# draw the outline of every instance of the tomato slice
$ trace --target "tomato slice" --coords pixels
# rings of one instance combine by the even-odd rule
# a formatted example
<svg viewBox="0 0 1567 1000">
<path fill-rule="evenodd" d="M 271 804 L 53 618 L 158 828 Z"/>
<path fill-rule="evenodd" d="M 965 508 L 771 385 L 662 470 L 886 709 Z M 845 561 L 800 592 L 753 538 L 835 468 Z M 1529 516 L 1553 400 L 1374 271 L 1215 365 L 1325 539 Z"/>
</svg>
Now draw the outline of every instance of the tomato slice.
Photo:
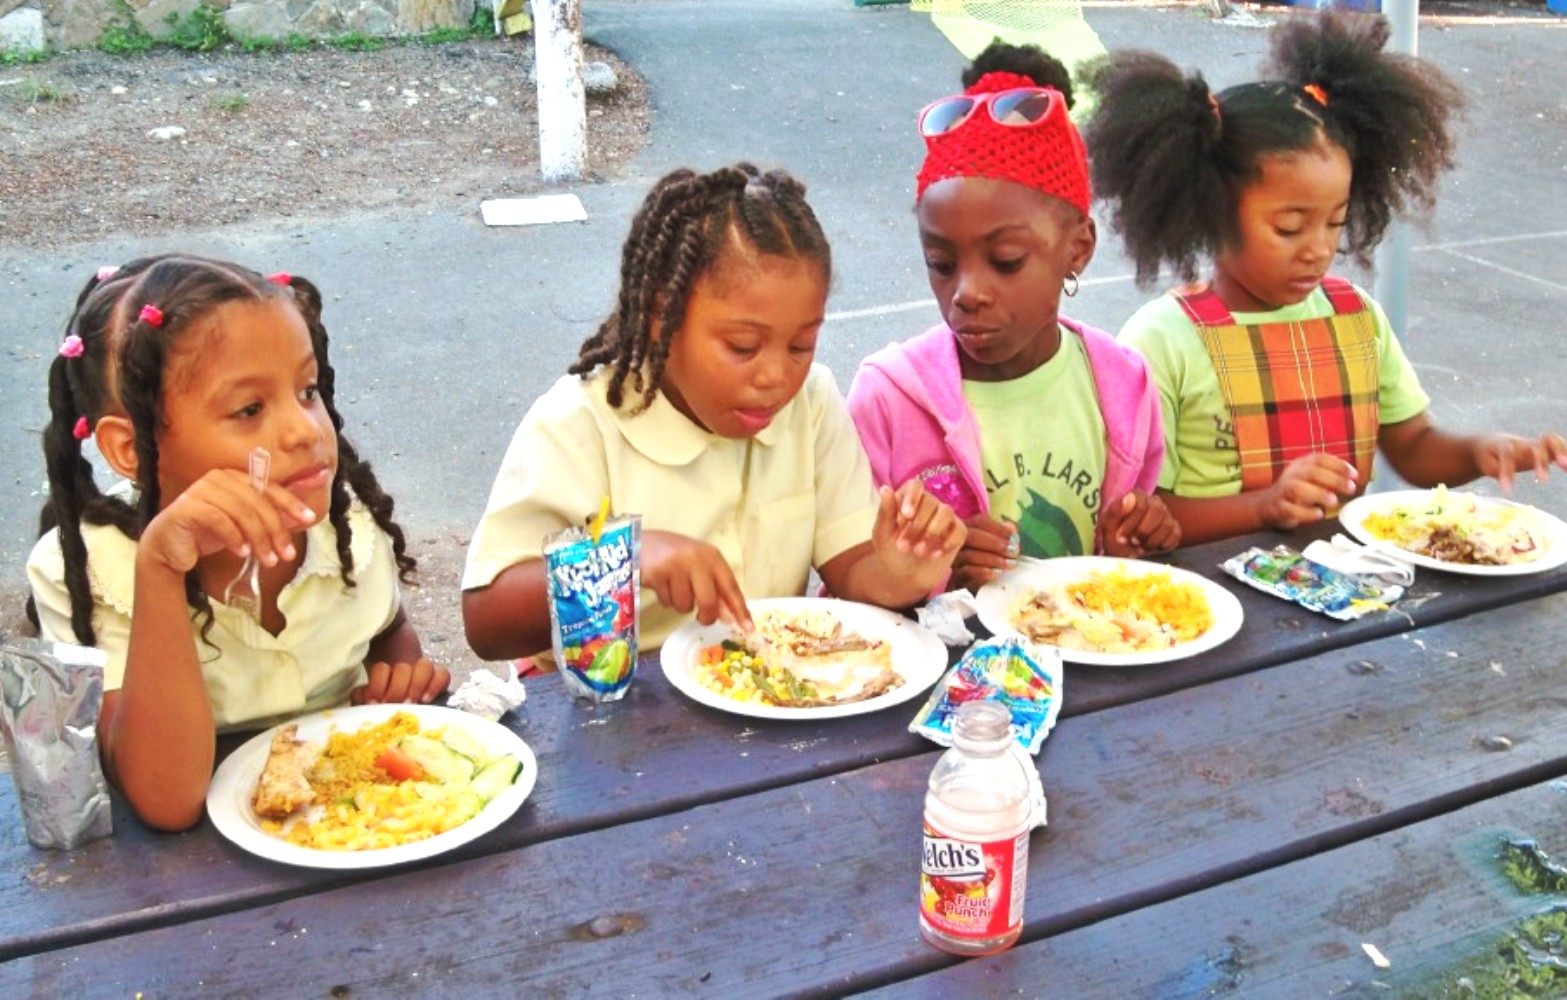
<svg viewBox="0 0 1567 1000">
<path fill-rule="evenodd" d="M 387 748 L 375 759 L 375 764 L 396 781 L 423 779 L 424 771 L 420 764 L 407 754 L 397 748 Z"/>
</svg>

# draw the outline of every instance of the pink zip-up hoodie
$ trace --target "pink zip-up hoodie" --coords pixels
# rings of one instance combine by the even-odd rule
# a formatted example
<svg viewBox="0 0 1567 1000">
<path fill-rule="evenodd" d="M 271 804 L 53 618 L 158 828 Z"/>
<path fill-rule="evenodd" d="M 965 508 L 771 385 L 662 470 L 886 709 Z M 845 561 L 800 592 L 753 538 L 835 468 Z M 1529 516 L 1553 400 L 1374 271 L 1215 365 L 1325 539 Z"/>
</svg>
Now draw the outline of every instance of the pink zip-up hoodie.
<svg viewBox="0 0 1567 1000">
<path fill-rule="evenodd" d="M 990 511 L 981 473 L 979 426 L 963 395 L 957 342 L 950 328 L 942 323 L 907 341 L 889 345 L 862 361 L 846 399 L 869 459 L 875 482 L 896 488 L 913 478 L 919 478 L 927 491 L 952 507 L 962 520 Z M 1098 329 L 1060 317 L 1062 329 L 1083 339 L 1098 395 L 1106 433 L 1106 467 L 1103 474 L 1102 507 L 1135 489 L 1151 495 L 1157 486 L 1164 450 L 1159 396 L 1142 357 Z M 1041 409 L 1041 434 L 1048 434 L 1050 410 Z M 1103 552 L 1102 538 L 1096 529 L 1095 552 Z"/>
</svg>

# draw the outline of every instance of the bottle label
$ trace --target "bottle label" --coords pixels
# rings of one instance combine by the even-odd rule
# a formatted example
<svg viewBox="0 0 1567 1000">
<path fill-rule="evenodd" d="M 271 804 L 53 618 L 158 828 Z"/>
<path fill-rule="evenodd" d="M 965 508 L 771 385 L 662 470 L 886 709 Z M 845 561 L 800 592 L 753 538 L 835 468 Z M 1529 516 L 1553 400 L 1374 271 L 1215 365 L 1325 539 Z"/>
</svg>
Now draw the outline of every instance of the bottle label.
<svg viewBox="0 0 1567 1000">
<path fill-rule="evenodd" d="M 1021 923 L 1025 892 L 1029 833 L 1026 829 L 1013 837 L 992 841 L 972 841 L 949 837 L 926 821 L 921 872 L 921 909 L 927 925 L 952 938 L 979 941 L 1003 936 Z"/>
</svg>

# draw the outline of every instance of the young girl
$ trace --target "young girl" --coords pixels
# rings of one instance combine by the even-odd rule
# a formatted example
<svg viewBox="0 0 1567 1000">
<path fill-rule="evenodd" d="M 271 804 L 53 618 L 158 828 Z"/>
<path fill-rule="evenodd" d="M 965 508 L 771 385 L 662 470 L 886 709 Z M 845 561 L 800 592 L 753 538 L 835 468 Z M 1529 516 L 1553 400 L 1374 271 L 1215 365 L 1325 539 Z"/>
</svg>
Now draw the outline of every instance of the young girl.
<svg viewBox="0 0 1567 1000">
<path fill-rule="evenodd" d="M 994 43 L 980 54 L 963 76 L 966 92 L 931 104 L 919 117 L 928 152 L 917 181 L 917 215 L 926 268 L 945 323 L 868 357 L 856 376 L 847 401 L 880 484 L 915 483 L 950 504 L 967 523 L 968 540 L 954 562 L 953 586 L 975 587 L 994 578 L 1019 555 L 1045 557 L 1099 552 L 1133 556 L 1175 548 L 1180 531 L 1154 492 L 1163 449 L 1157 396 L 1142 359 L 1102 332 L 1058 315 L 1060 293 L 1073 294 L 1097 244 L 1083 145 L 1067 114 L 1072 102 L 1070 76 L 1061 64 L 1039 50 Z"/>
<path fill-rule="evenodd" d="M 703 624 L 723 619 L 745 630 L 752 626 L 744 598 L 802 594 L 813 566 L 834 596 L 896 608 L 918 603 L 945 574 L 965 532 L 950 510 L 915 486 L 876 495 L 857 437 L 828 371 L 812 364 L 831 277 L 830 249 L 799 183 L 780 170 L 764 174 L 744 163 L 703 175 L 681 169 L 661 179 L 647 196 L 624 243 L 618 304 L 565 376 L 531 406 L 511 444 L 470 547 L 463 585 L 466 637 L 481 658 L 505 659 L 549 650 L 551 642 L 542 551 L 545 536 L 594 514 L 607 494 L 615 512 L 642 515 L 642 581 L 657 601 L 644 598 L 641 631 L 644 648 L 655 648 L 692 612 Z"/>
<path fill-rule="evenodd" d="M 1380 308 L 1361 289 L 1326 273 L 1341 245 L 1363 262 L 1393 216 L 1407 207 L 1430 208 L 1438 176 L 1453 163 L 1448 121 L 1462 103 L 1456 87 L 1432 65 L 1382 51 L 1389 31 L 1381 17 L 1325 13 L 1283 23 L 1273 31 L 1273 58 L 1265 80 L 1211 93 L 1199 75 L 1186 78 L 1160 55 L 1131 52 L 1115 55 L 1091 72 L 1101 100 L 1086 133 L 1098 192 L 1114 206 L 1114 219 L 1145 283 L 1168 261 L 1189 282 L 1201 257 L 1212 256 L 1211 279 L 1147 304 L 1128 321 L 1120 338 L 1146 355 L 1163 399 L 1167 451 L 1161 489 L 1191 543 L 1267 528 L 1287 529 L 1326 518 L 1367 484 L 1378 446 L 1400 477 L 1415 485 L 1460 484 L 1485 474 L 1509 489 L 1514 471 L 1533 468 L 1542 479 L 1551 463 L 1567 466 L 1567 446 L 1554 434 L 1533 442 L 1502 434 L 1458 436 L 1436 429 L 1426 410 L 1429 402 Z"/>
<path fill-rule="evenodd" d="M 43 437 L 51 491 L 28 570 L 40 628 L 45 638 L 99 647 L 109 655 L 99 733 L 106 770 L 138 815 L 153 828 L 182 829 L 199 820 L 214 761 L 216 732 L 345 702 L 429 700 L 444 690 L 450 676 L 421 657 L 420 641 L 400 608 L 399 581 L 414 569 L 388 497 L 341 432 L 319 294 L 311 282 L 284 274 L 266 278 L 230 263 L 165 255 L 102 270 L 84 288 L 50 373 L 50 420 Z M 251 554 L 259 560 L 259 620 L 220 600 Z M 88 438 L 135 490 L 100 492 L 81 443 Z M 256 448 L 270 455 L 270 481 L 259 491 L 247 468 Z"/>
</svg>

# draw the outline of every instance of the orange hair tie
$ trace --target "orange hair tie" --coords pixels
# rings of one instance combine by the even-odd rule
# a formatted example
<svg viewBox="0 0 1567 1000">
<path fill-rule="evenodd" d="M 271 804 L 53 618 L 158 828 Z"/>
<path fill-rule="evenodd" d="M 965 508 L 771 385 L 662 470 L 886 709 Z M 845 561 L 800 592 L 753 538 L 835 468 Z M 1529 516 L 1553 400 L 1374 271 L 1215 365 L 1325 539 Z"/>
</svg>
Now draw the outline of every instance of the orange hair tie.
<svg viewBox="0 0 1567 1000">
<path fill-rule="evenodd" d="M 1328 103 L 1328 98 L 1326 93 L 1323 88 L 1315 84 L 1306 84 L 1301 88 L 1304 92 L 1315 100 L 1321 106 L 1326 107 Z"/>
</svg>

